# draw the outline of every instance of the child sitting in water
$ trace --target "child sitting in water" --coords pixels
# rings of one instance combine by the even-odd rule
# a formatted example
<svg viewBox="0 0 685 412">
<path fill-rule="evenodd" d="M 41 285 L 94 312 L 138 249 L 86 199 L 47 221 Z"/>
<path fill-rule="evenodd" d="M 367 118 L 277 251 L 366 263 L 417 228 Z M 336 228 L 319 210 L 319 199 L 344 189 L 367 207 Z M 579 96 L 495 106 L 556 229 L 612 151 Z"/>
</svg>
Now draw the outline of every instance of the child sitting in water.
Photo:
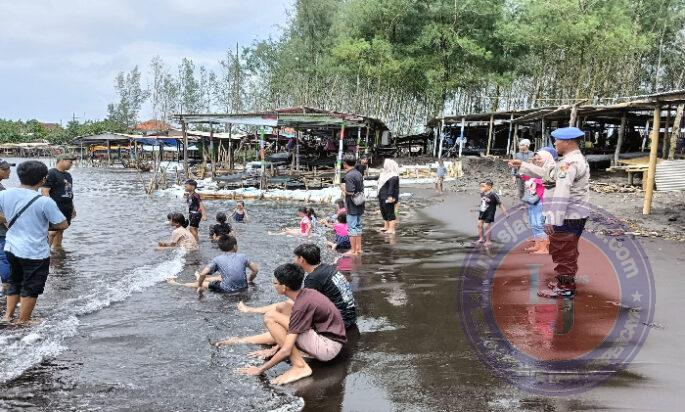
<svg viewBox="0 0 685 412">
<path fill-rule="evenodd" d="M 493 182 L 489 178 L 480 183 L 480 189 L 481 203 L 479 209 L 478 223 L 477 227 L 479 236 L 478 243 L 483 243 L 487 246 L 491 244 L 491 237 L 490 224 L 494 223 L 497 205 L 501 208 L 506 217 L 509 217 L 506 209 L 498 195 L 493 190 Z"/>
<path fill-rule="evenodd" d="M 183 214 L 179 213 L 172 213 L 169 220 L 173 230 L 171 236 L 170 242 L 158 242 L 158 249 L 174 248 L 179 247 L 186 249 L 196 249 L 198 246 L 195 238 L 187 228 L 189 223 Z"/>
<path fill-rule="evenodd" d="M 337 216 L 342 213 L 342 214 L 346 214 L 345 202 L 344 199 L 337 199 L 334 204 L 335 208 L 335 212 L 328 216 L 327 220 L 322 221 L 323 225 L 331 228 L 334 224 L 338 223 Z"/>
<path fill-rule="evenodd" d="M 300 219 L 300 224 L 299 228 L 285 228 L 282 232 L 276 233 L 268 232 L 269 235 L 280 235 L 303 236 L 310 236 L 312 229 L 312 225 L 311 220 L 309 216 L 309 209 L 305 207 L 299 207 L 297 213 Z"/>
<path fill-rule="evenodd" d="M 227 217 L 225 213 L 219 212 L 216 216 L 217 224 L 210 227 L 210 239 L 214 242 L 218 241 L 219 238 L 223 235 L 230 235 L 232 230 L 231 226 L 227 222 Z"/>
<path fill-rule="evenodd" d="M 238 201 L 234 210 L 231 216 L 234 222 L 245 222 L 249 221 L 248 215 L 243 201 Z"/>
<path fill-rule="evenodd" d="M 238 246 L 235 237 L 228 235 L 223 235 L 218 240 L 218 246 L 223 253 L 212 260 L 197 276 L 197 282 L 181 284 L 177 283 L 174 278 L 168 280 L 169 283 L 183 286 L 197 288 L 198 295 L 202 296 L 203 292 L 208 289 L 214 292 L 221 293 L 233 293 L 242 291 L 248 288 L 248 283 L 252 283 L 258 273 L 258 268 L 255 263 L 250 261 L 244 254 L 238 253 Z M 245 270 L 249 268 L 251 272 L 249 278 Z M 216 273 L 220 276 L 212 276 Z"/>
<path fill-rule="evenodd" d="M 346 215 L 341 213 L 337 217 L 337 223 L 333 225 L 333 229 L 335 237 L 334 242 L 327 242 L 328 245 L 335 251 L 342 253 L 346 252 L 350 250 L 351 246 L 349 239 L 348 229 Z"/>
</svg>

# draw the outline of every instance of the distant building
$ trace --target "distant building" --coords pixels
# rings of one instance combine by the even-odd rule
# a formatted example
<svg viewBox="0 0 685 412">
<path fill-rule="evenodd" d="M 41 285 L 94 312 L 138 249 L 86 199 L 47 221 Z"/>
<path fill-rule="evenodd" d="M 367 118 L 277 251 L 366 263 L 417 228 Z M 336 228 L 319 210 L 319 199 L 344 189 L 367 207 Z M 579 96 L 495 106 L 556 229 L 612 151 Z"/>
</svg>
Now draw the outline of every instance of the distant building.
<svg viewBox="0 0 685 412">
<path fill-rule="evenodd" d="M 151 120 L 146 121 L 139 123 L 135 126 L 133 130 L 142 132 L 147 135 L 152 134 L 157 134 L 164 133 L 168 132 L 171 128 L 169 124 L 163 121 L 151 119 Z"/>
</svg>

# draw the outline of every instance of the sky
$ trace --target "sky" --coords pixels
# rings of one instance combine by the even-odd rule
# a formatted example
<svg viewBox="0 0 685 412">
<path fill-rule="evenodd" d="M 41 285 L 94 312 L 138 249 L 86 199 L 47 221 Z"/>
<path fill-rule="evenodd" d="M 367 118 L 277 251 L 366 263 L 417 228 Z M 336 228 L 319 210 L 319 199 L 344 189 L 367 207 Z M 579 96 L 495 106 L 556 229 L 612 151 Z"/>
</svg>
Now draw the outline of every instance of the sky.
<svg viewBox="0 0 685 412">
<path fill-rule="evenodd" d="M 150 58 L 157 55 L 175 69 L 183 57 L 191 58 L 196 64 L 215 70 L 226 49 L 235 49 L 236 44 L 248 45 L 257 40 L 278 36 L 287 20 L 287 12 L 293 0 L 0 0 L 0 118 L 25 120 L 34 118 L 46 122 L 67 123 L 74 115 L 78 121 L 106 118 L 106 105 L 115 100 L 114 78 L 119 71 L 129 71 L 137 64 L 143 74 L 143 85 L 148 83 Z M 138 118 L 149 119 L 150 111 L 146 104 Z"/>
</svg>

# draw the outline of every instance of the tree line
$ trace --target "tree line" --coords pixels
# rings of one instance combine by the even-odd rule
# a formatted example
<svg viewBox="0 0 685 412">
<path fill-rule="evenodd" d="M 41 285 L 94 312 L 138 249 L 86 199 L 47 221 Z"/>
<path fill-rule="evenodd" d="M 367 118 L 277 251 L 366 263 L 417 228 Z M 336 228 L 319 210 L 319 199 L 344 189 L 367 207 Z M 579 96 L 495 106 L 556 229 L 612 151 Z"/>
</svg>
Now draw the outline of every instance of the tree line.
<svg viewBox="0 0 685 412">
<path fill-rule="evenodd" d="M 123 130 L 137 123 L 142 106 L 148 101 L 154 118 L 173 123 L 173 113 L 257 111 L 304 105 L 380 118 L 398 135 L 421 131 L 428 118 L 441 115 L 562 105 L 586 99 L 591 103 L 610 103 L 612 98 L 652 93 L 685 87 L 685 1 L 669 0 L 295 0 L 287 26 L 274 38 L 259 40 L 250 45 L 227 49 L 214 71 L 185 58 L 174 67 L 155 55 L 148 64 L 149 80 L 144 86 L 139 66 L 117 75 L 114 82 L 117 100 L 108 106 L 108 121 Z"/>
</svg>

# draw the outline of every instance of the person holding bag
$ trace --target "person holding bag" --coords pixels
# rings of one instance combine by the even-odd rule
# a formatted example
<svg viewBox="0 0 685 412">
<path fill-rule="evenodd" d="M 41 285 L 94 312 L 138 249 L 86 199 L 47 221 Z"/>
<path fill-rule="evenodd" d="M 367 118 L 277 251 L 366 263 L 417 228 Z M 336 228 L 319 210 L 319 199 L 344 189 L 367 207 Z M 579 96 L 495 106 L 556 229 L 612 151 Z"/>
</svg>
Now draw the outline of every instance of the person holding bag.
<svg viewBox="0 0 685 412">
<path fill-rule="evenodd" d="M 362 219 L 365 209 L 365 203 L 364 184 L 362 175 L 355 167 L 356 163 L 356 159 L 353 154 L 349 153 L 343 157 L 343 168 L 345 172 L 341 186 L 341 191 L 345 198 L 348 229 L 351 247 L 348 253 L 356 255 L 361 254 L 362 234 Z"/>
<path fill-rule="evenodd" d="M 545 187 L 541 178 L 534 178 L 524 174 L 520 176 L 524 184 L 524 193 L 521 199 L 523 203 L 527 205 L 529 225 L 533 234 L 533 245 L 525 249 L 532 254 L 549 254 L 549 240 L 544 231 L 545 220 L 543 207 Z M 552 151 L 557 152 L 551 148 L 544 148 L 533 154 L 532 163 L 544 169 L 552 167 L 555 161 Z"/>
<path fill-rule="evenodd" d="M 378 181 L 378 197 L 381 214 L 384 221 L 384 227 L 382 230 L 389 234 L 395 234 L 396 221 L 395 206 L 399 199 L 399 166 L 396 161 L 389 159 L 385 159 L 382 171 Z"/>
</svg>

